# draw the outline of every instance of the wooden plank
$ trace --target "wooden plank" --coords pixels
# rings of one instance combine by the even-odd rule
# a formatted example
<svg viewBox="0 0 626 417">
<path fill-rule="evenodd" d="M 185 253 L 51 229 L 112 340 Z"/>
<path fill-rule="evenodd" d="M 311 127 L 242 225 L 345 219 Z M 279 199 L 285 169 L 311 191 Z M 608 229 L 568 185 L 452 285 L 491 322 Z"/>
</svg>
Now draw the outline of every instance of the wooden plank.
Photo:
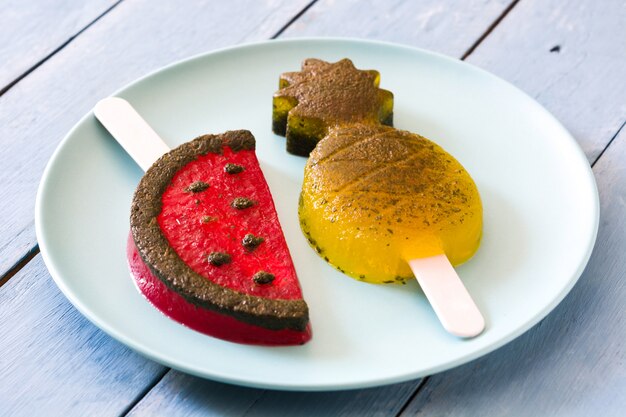
<svg viewBox="0 0 626 417">
<path fill-rule="evenodd" d="M 96 101 L 136 78 L 173 61 L 212 49 L 242 42 L 270 38 L 307 4 L 308 0 L 286 0 L 263 2 L 238 0 L 225 3 L 187 2 L 165 1 L 158 4 L 146 0 L 121 3 L 52 58 L 0 97 L 0 135 L 2 139 L 0 205 L 0 278 L 35 245 L 33 225 L 35 195 L 44 167 L 58 143 L 80 117 L 91 110 Z"/>
<path fill-rule="evenodd" d="M 462 367 L 430 378 L 403 415 L 408 416 L 568 416 L 622 416 L 626 407 L 626 366 L 624 344 L 626 332 L 626 316 L 624 306 L 626 298 L 626 280 L 624 280 L 626 244 L 626 172 L 623 165 L 626 160 L 626 128 L 621 133 L 608 148 L 594 168 L 600 192 L 602 216 L 596 247 L 584 274 L 571 292 L 555 311 L 534 328 L 514 342 L 487 356 Z"/>
<path fill-rule="evenodd" d="M 626 10 L 623 0 L 610 0 L 599 2 L 583 0 L 564 1 L 558 0 L 523 0 L 513 10 L 469 57 L 467 61 L 484 68 L 515 84 L 549 109 L 574 135 L 591 161 L 595 160 L 626 117 L 626 24 Z"/>
<path fill-rule="evenodd" d="M 130 417 L 165 415 L 172 417 L 213 416 L 266 416 L 270 415 L 349 416 L 355 415 L 364 416 L 392 416 L 397 414 L 416 388 L 416 384 L 411 382 L 379 388 L 338 392 L 323 392 L 307 393 L 268 391 L 222 384 L 189 376 L 175 371 L 170 371 L 156 387 L 129 413 Z"/>
<path fill-rule="evenodd" d="M 100 331 L 75 310 L 60 292 L 47 273 L 42 258 L 38 256 L 1 288 L 0 297 L 0 335 L 0 415 L 17 417 L 42 415 L 51 416 L 81 415 L 88 416 L 116 416 L 123 412 L 130 403 L 161 376 L 165 368 L 140 356 Z"/>
<path fill-rule="evenodd" d="M 116 3 L 116 0 L 95 0 L 87 2 L 76 0 L 57 0 L 41 2 L 26 2 L 19 0 L 8 0 L 0 3 L 0 13 L 3 23 L 0 29 L 0 90 L 21 76 L 35 65 L 73 37 L 99 16 Z"/>
<path fill-rule="evenodd" d="M 383 1 L 367 0 L 348 0 L 339 2 L 332 0 L 320 0 L 289 27 L 280 37 L 321 36 L 331 36 L 354 37 L 402 43 L 439 52 L 460 58 L 473 44 L 507 8 L 514 0 L 468 0 L 451 4 L 437 0 L 422 0 L 418 2 L 410 2 L 402 0 Z"/>
</svg>

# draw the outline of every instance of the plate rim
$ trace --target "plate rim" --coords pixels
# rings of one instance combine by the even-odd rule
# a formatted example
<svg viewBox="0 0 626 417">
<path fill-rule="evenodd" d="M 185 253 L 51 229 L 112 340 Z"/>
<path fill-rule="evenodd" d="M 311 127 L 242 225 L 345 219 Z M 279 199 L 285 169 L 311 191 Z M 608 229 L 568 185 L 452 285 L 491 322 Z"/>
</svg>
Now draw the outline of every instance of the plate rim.
<svg viewBox="0 0 626 417">
<path fill-rule="evenodd" d="M 346 43 L 398 49 L 412 54 L 417 53 L 443 60 L 454 65 L 460 65 L 503 83 L 520 94 L 540 109 L 561 132 L 563 138 L 567 138 L 572 146 L 573 155 L 582 160 L 586 169 L 586 179 L 594 200 L 590 207 L 593 218 L 590 225 L 592 229 L 586 252 L 581 259 L 568 283 L 553 300 L 536 313 L 533 318 L 506 336 L 482 348 L 440 365 L 428 367 L 419 371 L 404 372 L 384 377 L 374 377 L 348 383 L 317 384 L 305 383 L 286 383 L 262 381 L 252 378 L 238 377 L 218 372 L 208 373 L 199 371 L 173 358 L 163 356 L 156 350 L 127 336 L 108 324 L 79 299 L 64 281 L 48 249 L 45 227 L 42 223 L 45 209 L 43 196 L 55 162 L 68 144 L 71 137 L 89 118 L 93 117 L 93 110 L 89 111 L 77 121 L 59 143 L 48 161 L 44 170 L 37 190 L 35 206 L 35 230 L 42 258 L 52 278 L 63 294 L 82 315 L 107 334 L 140 354 L 168 367 L 196 376 L 230 384 L 258 388 L 293 391 L 330 391 L 356 389 L 380 386 L 412 380 L 437 373 L 460 366 L 481 357 L 502 347 L 529 330 L 556 308 L 579 280 L 588 263 L 596 243 L 600 218 L 600 205 L 598 189 L 592 169 L 581 147 L 571 134 L 554 115 L 541 104 L 518 87 L 494 74 L 467 62 L 439 53 L 408 45 L 391 42 L 350 37 L 302 37 L 296 38 L 257 41 L 224 47 L 203 52 L 178 60 L 154 70 L 126 84 L 110 95 L 115 96 L 134 86 L 162 73 L 206 57 L 276 44 L 320 43 L 325 44 Z"/>
</svg>

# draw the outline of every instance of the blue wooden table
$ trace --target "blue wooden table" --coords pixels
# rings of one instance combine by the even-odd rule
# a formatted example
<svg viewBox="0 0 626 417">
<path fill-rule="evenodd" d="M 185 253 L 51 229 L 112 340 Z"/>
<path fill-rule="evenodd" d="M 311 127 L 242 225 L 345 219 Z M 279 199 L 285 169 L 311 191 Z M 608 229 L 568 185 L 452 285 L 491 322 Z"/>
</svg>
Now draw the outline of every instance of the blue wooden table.
<svg viewBox="0 0 626 417">
<path fill-rule="evenodd" d="M 228 1 L 68 0 L 28 1 L 8 0 L 0 3 L 0 280 L 0 416 L 185 416 L 224 415 L 539 416 L 626 416 L 626 129 L 626 3 L 622 0 L 536 0 L 396 1 L 318 0 Z M 586 154 L 596 176 L 601 200 L 601 221 L 597 245 L 583 276 L 565 300 L 542 322 L 508 345 L 478 360 L 443 373 L 400 384 L 362 390 L 321 393 L 293 393 L 237 387 L 189 376 L 148 360 L 115 341 L 84 319 L 57 289 L 41 259 L 34 231 L 34 197 L 44 167 L 61 138 L 97 101 L 132 80 L 173 61 L 221 47 L 258 40 L 302 36 L 344 36 L 391 41 L 437 51 L 475 64 L 517 85 L 542 103 L 571 131 Z"/>
</svg>

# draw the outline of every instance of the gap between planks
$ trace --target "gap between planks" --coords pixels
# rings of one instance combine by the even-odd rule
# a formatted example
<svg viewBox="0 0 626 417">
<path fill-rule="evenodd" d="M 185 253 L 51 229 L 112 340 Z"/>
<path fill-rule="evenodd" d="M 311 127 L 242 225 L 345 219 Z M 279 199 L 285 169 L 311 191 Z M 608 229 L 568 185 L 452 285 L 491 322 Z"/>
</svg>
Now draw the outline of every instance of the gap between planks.
<svg viewBox="0 0 626 417">
<path fill-rule="evenodd" d="M 296 14 L 284 25 L 269 39 L 273 39 L 272 40 L 276 39 L 287 29 L 296 21 L 310 9 L 318 0 L 312 0 L 312 1 Z"/>
<path fill-rule="evenodd" d="M 430 378 L 430 376 L 426 376 L 422 378 L 417 386 L 414 391 L 396 414 L 395 417 L 397 417 L 401 416 L 408 407 L 423 389 Z"/>
<path fill-rule="evenodd" d="M 626 127 L 626 119 L 619 128 L 618 128 L 616 132 L 607 143 L 606 145 L 601 151 L 596 158 L 591 164 L 592 169 L 600 159 L 618 136 L 625 125 Z"/>
<path fill-rule="evenodd" d="M 476 49 L 492 32 L 500 23 L 513 9 L 519 2 L 521 0 L 515 0 L 511 2 L 486 30 L 470 47 L 462 56 L 461 59 L 463 61 L 471 55 Z"/>
<path fill-rule="evenodd" d="M 2 276 L 0 278 L 0 288 L 11 278 L 15 275 L 33 259 L 36 255 L 40 253 L 39 245 L 37 244 L 32 248 L 15 264 Z"/>
<path fill-rule="evenodd" d="M 80 35 L 112 10 L 120 4 L 124 0 L 119 0 L 112 5 L 77 32 L 71 36 L 59 46 L 47 55 L 27 69 L 16 78 L 0 89 L 0 97 L 26 77 L 67 46 Z M 0 286 L 4 282 L 0 279 Z"/>
</svg>

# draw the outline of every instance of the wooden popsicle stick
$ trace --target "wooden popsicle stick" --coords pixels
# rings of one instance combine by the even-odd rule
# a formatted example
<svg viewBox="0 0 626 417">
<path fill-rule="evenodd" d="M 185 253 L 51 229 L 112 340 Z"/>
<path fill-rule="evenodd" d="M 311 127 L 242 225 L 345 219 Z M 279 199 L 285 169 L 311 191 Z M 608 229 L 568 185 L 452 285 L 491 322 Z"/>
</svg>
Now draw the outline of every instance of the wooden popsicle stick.
<svg viewBox="0 0 626 417">
<path fill-rule="evenodd" d="M 408 262 L 417 280 L 443 326 L 448 332 L 459 337 L 470 338 L 479 335 L 485 328 L 484 318 L 451 264 L 445 254 L 425 258 L 409 260 Z"/>
<path fill-rule="evenodd" d="M 145 171 L 160 157 L 170 150 L 160 137 L 126 100 L 116 97 L 110 97 L 99 101 L 94 108 L 94 113 L 96 117 L 141 168 Z"/>
</svg>

